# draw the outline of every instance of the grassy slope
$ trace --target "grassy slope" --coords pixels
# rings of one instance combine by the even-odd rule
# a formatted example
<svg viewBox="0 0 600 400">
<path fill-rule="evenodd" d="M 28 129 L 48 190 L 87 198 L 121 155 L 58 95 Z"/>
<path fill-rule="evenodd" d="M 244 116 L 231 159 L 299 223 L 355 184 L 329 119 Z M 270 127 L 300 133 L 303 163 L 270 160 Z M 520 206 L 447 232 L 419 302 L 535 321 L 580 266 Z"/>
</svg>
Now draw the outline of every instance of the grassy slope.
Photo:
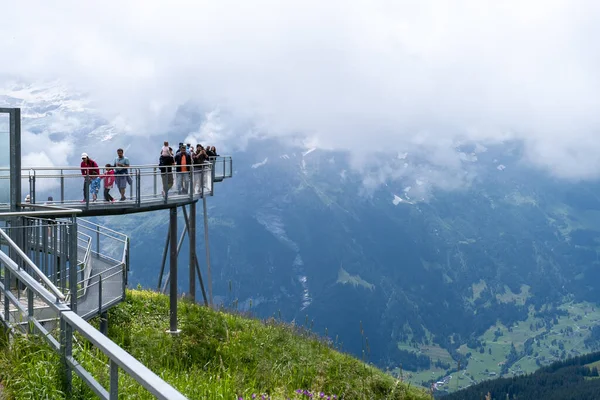
<svg viewBox="0 0 600 400">
<path fill-rule="evenodd" d="M 404 384 L 356 359 L 338 352 L 325 342 L 300 329 L 271 320 L 263 322 L 221 312 L 217 312 L 180 301 L 179 322 L 182 333 L 175 337 L 165 334 L 168 323 L 168 297 L 147 291 L 129 291 L 126 302 L 110 311 L 109 336 L 142 362 L 191 399 L 224 399 L 251 398 L 252 394 L 269 396 L 273 399 L 307 398 L 296 393 L 296 389 L 311 390 L 318 399 L 320 392 L 332 397 L 351 399 L 430 399 L 423 390 Z M 43 388 L 42 398 L 63 399 L 58 378 L 60 371 L 59 356 L 37 340 L 16 340 L 11 353 L 0 353 L 0 379 L 15 399 L 37 398 Z M 106 361 L 87 345 L 79 343 L 76 358 L 105 383 L 108 376 Z M 123 398 L 153 398 L 130 378 L 121 374 L 120 387 L 125 390 Z M 74 385 L 75 397 L 90 398 L 91 393 L 76 379 Z"/>
</svg>

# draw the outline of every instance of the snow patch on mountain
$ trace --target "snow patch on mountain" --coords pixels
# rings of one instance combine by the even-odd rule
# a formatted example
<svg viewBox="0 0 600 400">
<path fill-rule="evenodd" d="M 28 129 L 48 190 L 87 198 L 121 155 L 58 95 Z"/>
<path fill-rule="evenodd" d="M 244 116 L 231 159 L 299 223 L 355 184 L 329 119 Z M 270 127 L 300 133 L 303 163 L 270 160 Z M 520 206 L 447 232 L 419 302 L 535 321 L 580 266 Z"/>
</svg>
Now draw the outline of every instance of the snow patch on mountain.
<svg viewBox="0 0 600 400">
<path fill-rule="evenodd" d="M 251 168 L 255 169 L 260 167 L 266 165 L 268 161 L 268 157 L 266 157 L 262 162 L 256 163 L 251 166 Z"/>
<path fill-rule="evenodd" d="M 311 148 L 305 152 L 302 153 L 302 155 L 303 157 L 315 151 L 317 149 L 315 148 Z"/>
<path fill-rule="evenodd" d="M 300 254 L 297 254 L 294 260 L 293 264 L 293 268 L 297 276 L 298 281 L 302 287 L 302 303 L 301 311 L 307 308 L 312 302 L 312 298 L 309 291 L 308 282 L 307 276 L 304 273 L 304 263 L 302 259 Z"/>
</svg>

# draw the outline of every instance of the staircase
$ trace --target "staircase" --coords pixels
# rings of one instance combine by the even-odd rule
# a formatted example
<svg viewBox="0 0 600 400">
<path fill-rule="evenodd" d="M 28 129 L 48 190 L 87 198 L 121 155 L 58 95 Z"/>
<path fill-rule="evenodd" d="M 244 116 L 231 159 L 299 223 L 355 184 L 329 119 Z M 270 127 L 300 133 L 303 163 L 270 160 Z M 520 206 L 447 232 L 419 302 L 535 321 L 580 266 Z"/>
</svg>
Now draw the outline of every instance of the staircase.
<svg viewBox="0 0 600 400">
<path fill-rule="evenodd" d="M 128 265 L 129 240 L 127 236 L 83 219 L 77 219 L 77 250 L 76 254 L 77 274 L 76 291 L 71 290 L 69 275 L 71 257 L 67 249 L 69 244 L 64 241 L 66 227 L 70 224 L 67 220 L 49 220 L 33 218 L 23 218 L 22 224 L 17 227 L 5 227 L 6 231 L 27 244 L 21 247 L 26 249 L 25 253 L 40 269 L 44 274 L 65 296 L 65 301 L 69 302 L 75 292 L 77 298 L 76 313 L 86 320 L 102 313 L 125 299 Z M 47 326 L 51 326 L 58 316 L 47 304 L 34 298 L 33 314 L 36 319 Z M 28 296 L 27 290 L 15 287 L 10 290 L 25 308 L 27 306 Z M 9 310 L 12 320 L 17 321 L 22 317 L 14 304 Z M 8 245 L 2 237 L 0 241 L 0 249 L 8 253 Z M 0 299 L 0 308 L 3 307 L 3 299 Z"/>
</svg>

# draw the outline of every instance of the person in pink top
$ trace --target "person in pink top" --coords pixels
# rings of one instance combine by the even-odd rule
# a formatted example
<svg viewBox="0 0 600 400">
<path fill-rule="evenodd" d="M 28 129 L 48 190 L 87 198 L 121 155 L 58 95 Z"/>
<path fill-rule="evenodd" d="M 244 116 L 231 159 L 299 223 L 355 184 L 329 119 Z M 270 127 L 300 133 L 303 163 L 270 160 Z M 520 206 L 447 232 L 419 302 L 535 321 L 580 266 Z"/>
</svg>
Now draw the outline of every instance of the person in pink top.
<svg viewBox="0 0 600 400">
<path fill-rule="evenodd" d="M 104 195 L 105 201 L 110 202 L 114 202 L 114 198 L 110 194 L 110 190 L 112 189 L 115 179 L 115 173 L 113 168 L 111 164 L 105 164 L 105 174 L 103 175 L 104 185 Z"/>
</svg>

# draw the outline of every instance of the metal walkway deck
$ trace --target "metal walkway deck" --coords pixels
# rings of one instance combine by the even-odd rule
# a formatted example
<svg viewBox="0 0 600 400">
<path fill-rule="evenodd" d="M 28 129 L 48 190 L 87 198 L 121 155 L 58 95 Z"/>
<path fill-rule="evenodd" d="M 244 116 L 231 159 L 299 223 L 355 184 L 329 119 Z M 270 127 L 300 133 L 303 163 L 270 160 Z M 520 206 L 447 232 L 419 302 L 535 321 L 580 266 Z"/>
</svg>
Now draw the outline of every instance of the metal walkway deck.
<svg viewBox="0 0 600 400">
<path fill-rule="evenodd" d="M 21 191 L 22 197 L 20 205 L 22 210 L 38 210 L 45 206 L 78 209 L 82 211 L 78 216 L 84 217 L 127 214 L 165 209 L 189 204 L 214 194 L 214 183 L 219 182 L 232 177 L 232 158 L 228 156 L 218 156 L 188 172 L 176 172 L 174 166 L 171 171 L 163 170 L 157 165 L 142 165 L 129 167 L 129 181 L 125 188 L 125 201 L 119 201 L 120 194 L 115 181 L 110 193 L 116 201 L 106 202 L 103 195 L 104 181 L 100 185 L 96 201 L 92 201 L 91 194 L 84 198 L 84 190 L 89 193 L 90 181 L 82 175 L 81 167 L 34 167 L 21 169 Z M 0 212 L 11 210 L 8 195 L 10 169 L 0 167 Z M 99 168 L 101 178 L 105 172 L 104 168 Z"/>
</svg>

